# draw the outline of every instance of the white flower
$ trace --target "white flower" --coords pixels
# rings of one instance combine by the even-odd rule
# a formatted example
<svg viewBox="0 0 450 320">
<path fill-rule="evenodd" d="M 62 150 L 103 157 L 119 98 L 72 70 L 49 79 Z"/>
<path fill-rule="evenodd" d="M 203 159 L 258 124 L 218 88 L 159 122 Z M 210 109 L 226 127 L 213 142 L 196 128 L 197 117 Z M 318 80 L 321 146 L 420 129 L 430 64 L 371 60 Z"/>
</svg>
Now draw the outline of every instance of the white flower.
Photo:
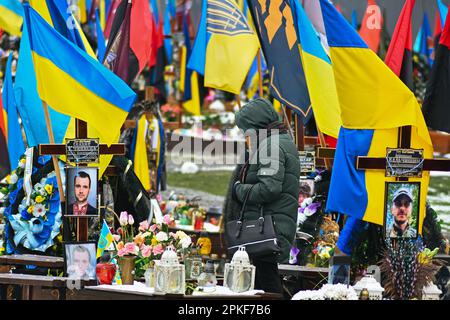
<svg viewBox="0 0 450 320">
<path fill-rule="evenodd" d="M 46 214 L 46 210 L 44 205 L 40 204 L 36 204 L 34 207 L 33 214 L 36 217 L 41 217 L 45 215 Z"/>
<path fill-rule="evenodd" d="M 19 161 L 18 166 L 20 168 L 25 168 L 25 162 Z"/>
<path fill-rule="evenodd" d="M 304 208 L 305 208 L 312 203 L 312 198 L 310 197 L 305 199 L 304 199 L 301 204 L 301 207 Z"/>
<path fill-rule="evenodd" d="M 4 214 L 4 212 L 6 208 L 4 207 L 0 207 L 0 215 Z"/>
<path fill-rule="evenodd" d="M 190 237 L 188 236 L 181 238 L 180 242 L 182 246 L 183 250 L 184 249 L 188 248 L 191 244 L 192 242 Z"/>
<path fill-rule="evenodd" d="M 184 237 L 188 237 L 186 233 L 180 230 L 178 230 L 175 235 L 176 235 L 176 238 L 181 239 L 186 238 Z"/>
<path fill-rule="evenodd" d="M 156 235 L 156 239 L 160 242 L 169 240 L 168 239 L 168 237 L 167 233 L 160 231 L 162 232 L 158 232 Z"/>
<path fill-rule="evenodd" d="M 44 190 L 44 186 L 40 183 L 38 183 L 34 186 L 34 190 L 38 192 L 41 190 Z"/>
<path fill-rule="evenodd" d="M 16 175 L 15 173 L 11 175 L 10 178 L 10 184 L 14 184 L 17 183 L 18 179 L 17 173 Z"/>
<path fill-rule="evenodd" d="M 322 180 L 322 176 L 321 175 L 317 175 L 314 179 L 315 182 L 318 182 Z"/>
<path fill-rule="evenodd" d="M 322 292 L 319 290 L 302 290 L 304 291 L 300 291 L 293 296 L 292 299 L 293 300 L 324 300 L 324 298 Z"/>
</svg>

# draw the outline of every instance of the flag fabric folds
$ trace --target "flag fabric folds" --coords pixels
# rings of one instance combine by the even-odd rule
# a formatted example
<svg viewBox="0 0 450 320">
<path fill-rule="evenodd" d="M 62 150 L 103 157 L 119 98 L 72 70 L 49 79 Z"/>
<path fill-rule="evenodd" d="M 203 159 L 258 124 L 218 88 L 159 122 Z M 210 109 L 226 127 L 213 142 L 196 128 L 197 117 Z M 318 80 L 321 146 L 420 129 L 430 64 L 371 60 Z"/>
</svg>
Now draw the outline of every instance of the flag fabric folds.
<svg viewBox="0 0 450 320">
<path fill-rule="evenodd" d="M 131 3 L 126 0 L 123 0 L 118 7 L 115 14 L 108 43 L 106 50 L 105 58 L 103 62 L 106 67 L 111 70 L 123 80 L 130 85 L 149 62 L 152 52 L 152 47 L 151 43 L 153 30 L 151 21 L 152 15 L 150 11 L 148 0 L 136 0 Z"/>
<path fill-rule="evenodd" d="M 101 133 L 101 139 L 107 144 L 113 143 L 128 113 L 136 98 L 136 94 L 122 81 L 86 53 L 67 40 L 55 30 L 31 7 L 25 4 L 25 15 L 24 30 L 29 33 L 31 49 L 39 96 L 44 101 L 60 112 L 85 121 Z"/>
<path fill-rule="evenodd" d="M 386 65 L 407 85 L 410 90 L 413 90 L 413 81 L 412 50 L 412 14 L 415 3 L 415 0 L 406 0 L 405 4 L 401 12 L 394 31 L 388 51 L 385 58 Z"/>
<path fill-rule="evenodd" d="M 97 246 L 97 250 L 96 259 L 100 258 L 103 254 L 104 250 L 108 249 L 109 245 L 110 246 L 114 239 L 112 234 L 105 220 L 103 220 L 102 228 L 100 233 L 98 242 Z"/>
<path fill-rule="evenodd" d="M 359 32 L 362 39 L 367 43 L 368 47 L 376 53 L 378 53 L 380 45 L 381 34 L 383 23 L 383 17 L 380 8 L 375 0 L 368 0 L 368 2 L 364 17 L 363 18 Z"/>
<path fill-rule="evenodd" d="M 137 126 L 135 130 L 135 134 L 133 138 L 135 147 L 134 148 L 134 153 L 131 155 L 133 160 L 133 165 L 134 171 L 137 176 L 141 182 L 146 191 L 150 191 L 151 187 L 150 179 L 149 164 L 148 160 L 147 151 L 146 138 L 148 130 L 148 122 L 146 116 L 143 114 L 137 122 Z"/>
<path fill-rule="evenodd" d="M 302 6 L 297 1 L 293 0 L 291 2 L 294 13 L 294 19 L 298 36 L 303 66 L 316 122 L 320 130 L 327 135 L 337 138 L 341 124 L 339 104 L 334 78 L 331 61 L 321 43 L 319 34 L 317 33 Z"/>
<path fill-rule="evenodd" d="M 97 56 L 99 61 L 103 61 L 106 50 L 106 47 L 104 35 L 101 27 L 98 8 L 96 11 L 96 25 L 97 45 Z"/>
<path fill-rule="evenodd" d="M 0 0 L 0 28 L 5 30 L 12 35 L 19 36 L 21 35 L 21 29 L 23 21 L 23 11 L 22 4 L 17 0 Z"/>
<path fill-rule="evenodd" d="M 266 60 L 270 78 L 270 87 L 272 95 L 284 105 L 297 113 L 305 124 L 312 115 L 312 110 L 300 54 L 298 41 L 293 21 L 292 11 L 288 1 L 271 0 L 264 3 L 256 0 L 250 0 L 248 2 L 253 21 L 258 34 L 264 56 Z M 289 23 L 284 24 L 285 19 Z"/>
<path fill-rule="evenodd" d="M 186 13 L 183 17 L 184 46 L 182 46 L 182 56 L 180 76 L 180 91 L 183 92 L 183 108 L 187 111 L 193 115 L 197 116 L 201 116 L 201 107 L 199 93 L 199 89 L 197 72 L 187 68 L 187 63 L 191 55 L 191 48 L 189 28 L 188 13 Z"/>
<path fill-rule="evenodd" d="M 339 134 L 326 210 L 343 213 L 355 218 L 382 225 L 384 218 L 384 209 L 385 183 L 396 178 L 386 178 L 384 170 L 356 170 L 356 156 L 386 157 L 386 147 L 398 147 L 398 128 L 411 124 L 411 148 L 424 149 L 424 158 L 432 158 L 432 144 L 420 107 L 414 95 L 390 69 L 368 47 L 354 29 L 336 10 L 327 0 L 320 0 L 321 7 L 328 41 L 341 111 L 342 126 Z M 410 178 L 411 182 L 421 182 L 419 233 L 421 233 L 425 209 L 425 203 L 430 173 L 423 172 L 423 178 Z"/>
<path fill-rule="evenodd" d="M 231 0 L 208 0 L 203 2 L 201 17 L 199 28 L 190 59 L 188 63 L 188 68 L 196 71 L 200 74 L 204 75 L 204 83 L 205 87 L 210 87 L 219 89 L 233 93 L 239 94 L 248 72 L 257 52 L 259 45 L 257 36 L 250 27 L 247 21 L 235 2 Z M 239 59 L 236 59 L 236 53 L 239 53 Z"/>
<path fill-rule="evenodd" d="M 436 52 L 436 57 L 431 72 L 429 81 L 427 85 L 426 93 L 423 105 L 423 111 L 426 122 L 429 127 L 436 130 L 444 131 L 450 134 L 450 105 L 449 100 L 450 96 L 450 19 L 447 18 Z"/>
<path fill-rule="evenodd" d="M 166 55 L 168 63 L 171 64 L 172 62 L 173 49 L 171 35 L 172 37 L 171 20 L 175 18 L 176 13 L 176 9 L 175 0 L 166 0 L 166 4 L 164 16 L 163 26 L 164 44 L 164 48 L 166 52 Z"/>
<path fill-rule="evenodd" d="M 7 142 L 6 121 L 5 123 L 6 114 L 3 109 L 3 105 L 2 100 L 0 94 L 0 154 L 4 155 L 8 154 L 7 143 Z M 0 157 L 0 179 L 3 179 L 10 171 L 11 173 L 11 169 L 9 161 L 9 157 L 5 156 L 1 156 L 3 157 Z"/>
<path fill-rule="evenodd" d="M 13 57 L 11 52 L 7 62 L 2 94 L 2 99 L 7 116 L 7 141 L 9 160 L 11 167 L 16 167 L 22 154 L 24 153 L 25 147 L 19 122 L 19 118 L 13 90 L 13 83 L 11 66 Z"/>
</svg>

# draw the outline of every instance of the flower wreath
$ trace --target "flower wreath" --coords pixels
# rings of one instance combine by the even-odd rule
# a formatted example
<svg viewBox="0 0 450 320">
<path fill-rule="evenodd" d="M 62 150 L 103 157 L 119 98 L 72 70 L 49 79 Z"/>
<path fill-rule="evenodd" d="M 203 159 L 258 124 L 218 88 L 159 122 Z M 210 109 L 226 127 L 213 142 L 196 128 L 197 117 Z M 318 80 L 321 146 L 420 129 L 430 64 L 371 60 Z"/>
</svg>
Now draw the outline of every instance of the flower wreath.
<svg viewBox="0 0 450 320">
<path fill-rule="evenodd" d="M 5 241 L 6 251 L 9 255 L 15 253 L 18 246 L 20 245 L 29 250 L 45 252 L 50 247 L 54 244 L 53 240 L 60 232 L 60 227 L 62 223 L 62 214 L 58 187 L 55 172 L 51 171 L 47 175 L 45 171 L 53 169 L 48 162 L 43 169 L 44 173 L 41 173 L 42 178 L 34 185 L 28 205 L 22 189 L 23 185 L 23 177 L 18 176 L 14 187 L 9 186 L 10 192 L 7 199 L 7 206 L 4 210 L 4 216 L 8 226 L 5 229 Z M 14 179 L 9 181 L 15 183 Z M 38 170 L 33 170 L 34 174 Z"/>
</svg>

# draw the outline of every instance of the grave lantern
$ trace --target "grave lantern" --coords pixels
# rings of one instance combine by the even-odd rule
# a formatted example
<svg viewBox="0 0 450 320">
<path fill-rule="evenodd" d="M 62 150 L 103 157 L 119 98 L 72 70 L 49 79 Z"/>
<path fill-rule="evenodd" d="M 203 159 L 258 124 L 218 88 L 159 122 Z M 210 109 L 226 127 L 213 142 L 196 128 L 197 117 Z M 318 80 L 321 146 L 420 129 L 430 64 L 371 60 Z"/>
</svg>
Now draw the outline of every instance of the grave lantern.
<svg viewBox="0 0 450 320">
<path fill-rule="evenodd" d="M 169 246 L 162 255 L 161 260 L 155 262 L 155 293 L 174 294 L 185 294 L 185 266 L 179 263 L 177 255 L 175 251 Z"/>
<path fill-rule="evenodd" d="M 224 287 L 228 287 L 231 291 L 236 292 L 243 292 L 253 290 L 254 286 L 255 278 L 255 273 L 256 267 L 250 264 L 249 257 L 244 247 L 240 247 L 234 254 L 231 263 L 225 263 L 224 280 Z"/>
</svg>

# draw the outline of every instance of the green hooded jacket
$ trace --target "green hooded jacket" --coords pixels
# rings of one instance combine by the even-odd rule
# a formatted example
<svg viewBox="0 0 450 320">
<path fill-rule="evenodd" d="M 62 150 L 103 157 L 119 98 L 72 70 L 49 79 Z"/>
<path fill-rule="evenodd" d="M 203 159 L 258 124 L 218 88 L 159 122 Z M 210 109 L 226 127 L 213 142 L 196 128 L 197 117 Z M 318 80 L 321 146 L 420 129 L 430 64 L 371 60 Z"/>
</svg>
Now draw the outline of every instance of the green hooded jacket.
<svg viewBox="0 0 450 320">
<path fill-rule="evenodd" d="M 275 133 L 268 135 L 259 135 L 258 156 L 250 156 L 250 162 L 244 181 L 236 187 L 236 197 L 242 203 L 248 191 L 254 185 L 250 192 L 244 218 L 250 220 L 259 218 L 260 210 L 262 205 L 264 215 L 272 215 L 278 243 L 282 251 L 278 258 L 278 263 L 288 263 L 290 249 L 294 241 L 298 211 L 300 164 L 297 148 L 288 133 Z M 279 117 L 270 102 L 265 99 L 259 98 L 248 102 L 236 115 L 236 125 L 245 132 L 250 129 L 266 129 L 270 123 L 279 121 Z M 268 259 L 273 261 L 273 257 Z"/>
</svg>

